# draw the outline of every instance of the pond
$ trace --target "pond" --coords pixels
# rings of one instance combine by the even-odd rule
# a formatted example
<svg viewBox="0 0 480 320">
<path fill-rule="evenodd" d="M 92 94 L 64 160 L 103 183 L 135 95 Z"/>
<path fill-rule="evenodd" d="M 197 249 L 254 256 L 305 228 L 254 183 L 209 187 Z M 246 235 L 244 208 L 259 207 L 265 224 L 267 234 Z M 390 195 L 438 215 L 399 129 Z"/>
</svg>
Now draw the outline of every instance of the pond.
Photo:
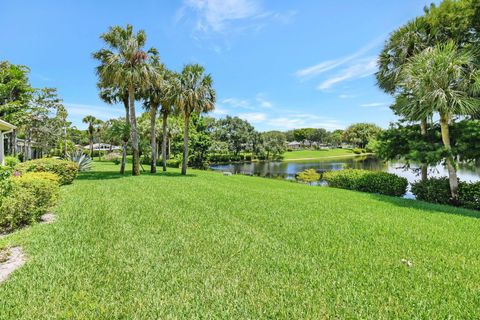
<svg viewBox="0 0 480 320">
<path fill-rule="evenodd" d="M 235 163 L 230 164 L 212 165 L 211 169 L 226 172 L 230 172 L 234 174 L 241 174 L 252 175 L 271 178 L 281 178 L 289 180 L 294 180 L 297 173 L 307 169 L 338 170 L 346 169 L 350 168 L 355 169 L 363 169 L 375 171 L 383 171 L 396 174 L 406 178 L 411 183 L 420 179 L 419 165 L 412 164 L 410 169 L 405 169 L 405 164 L 400 161 L 392 162 L 385 162 L 370 156 L 356 156 L 358 157 L 335 158 L 316 160 L 295 161 L 273 162 L 275 161 L 265 162 Z M 458 169 L 458 175 L 460 180 L 474 182 L 480 180 L 480 165 L 460 165 Z M 429 168 L 429 176 L 439 177 L 448 175 L 446 169 L 441 165 Z M 405 197 L 409 198 L 413 197 L 409 191 Z"/>
</svg>

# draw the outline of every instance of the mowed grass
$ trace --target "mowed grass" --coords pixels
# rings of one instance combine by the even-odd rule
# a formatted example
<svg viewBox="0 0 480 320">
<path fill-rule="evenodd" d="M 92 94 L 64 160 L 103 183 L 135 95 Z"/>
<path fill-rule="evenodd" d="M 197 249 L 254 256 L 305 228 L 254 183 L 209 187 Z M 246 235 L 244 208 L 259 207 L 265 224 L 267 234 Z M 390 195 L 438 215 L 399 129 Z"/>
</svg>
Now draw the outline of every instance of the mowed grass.
<svg viewBox="0 0 480 320">
<path fill-rule="evenodd" d="M 356 156 L 351 149 L 344 149 L 338 148 L 336 149 L 314 150 L 304 150 L 288 151 L 283 154 L 284 160 L 288 160 L 292 161 L 292 160 L 315 159 L 319 159 L 333 157 L 352 156 Z"/>
<path fill-rule="evenodd" d="M 219 173 L 189 170 L 189 176 L 179 176 L 177 169 L 165 174 L 118 177 L 116 165 L 96 164 L 96 172 L 84 174 L 72 185 L 62 188 L 61 204 L 55 209 L 59 219 L 52 225 L 34 225 L 0 240 L 0 245 L 22 245 L 29 261 L 0 286 L 0 319 L 158 319 L 181 318 L 257 319 L 261 318 L 280 319 L 358 318 L 363 319 L 399 318 L 410 319 L 480 319 L 480 215 L 476 212 L 324 187 L 311 187 L 295 183 L 243 176 L 224 176 Z M 414 266 L 408 267 L 401 259 L 410 260 Z"/>
</svg>

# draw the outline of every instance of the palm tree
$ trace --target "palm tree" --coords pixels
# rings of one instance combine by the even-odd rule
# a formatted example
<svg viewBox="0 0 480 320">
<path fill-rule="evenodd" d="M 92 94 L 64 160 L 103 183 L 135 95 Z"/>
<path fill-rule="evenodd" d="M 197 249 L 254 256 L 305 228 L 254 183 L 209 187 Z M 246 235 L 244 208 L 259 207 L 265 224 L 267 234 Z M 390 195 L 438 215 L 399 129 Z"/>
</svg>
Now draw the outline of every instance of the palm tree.
<svg viewBox="0 0 480 320">
<path fill-rule="evenodd" d="M 97 68 L 97 74 L 104 85 L 125 89 L 128 93 L 131 139 L 133 154 L 133 160 L 132 175 L 140 175 L 140 167 L 139 146 L 136 117 L 135 108 L 135 90 L 142 90 L 157 79 L 157 73 L 155 69 L 151 64 L 152 57 L 154 57 L 158 52 L 153 48 L 145 52 L 143 48 L 146 42 L 146 35 L 142 29 L 135 34 L 132 25 L 127 25 L 125 29 L 119 26 L 110 27 L 108 32 L 101 35 L 101 37 L 110 49 L 103 49 L 93 54 L 94 58 L 99 60 L 101 64 Z"/>
<path fill-rule="evenodd" d="M 215 105 L 216 95 L 215 91 L 212 86 L 213 82 L 211 76 L 204 74 L 204 68 L 197 64 L 185 65 L 175 87 L 175 105 L 181 110 L 184 120 L 184 143 L 182 169 L 181 171 L 182 175 L 186 175 L 186 173 L 188 158 L 189 126 L 192 113 L 197 112 L 199 113 L 213 110 Z"/>
<path fill-rule="evenodd" d="M 105 102 L 112 105 L 114 104 L 123 103 L 125 110 L 125 128 L 128 128 L 127 132 L 130 132 L 129 128 L 130 126 L 129 112 L 129 108 L 128 91 L 117 86 L 109 86 L 104 83 L 101 80 L 97 85 L 100 91 L 99 94 L 100 98 Z M 120 173 L 124 174 L 125 170 L 126 158 L 126 147 L 128 143 L 129 137 L 121 134 L 121 139 L 123 143 L 122 151 L 122 164 L 120 167 Z M 126 132 L 123 130 L 118 131 L 121 133 Z"/>
<path fill-rule="evenodd" d="M 89 139 L 90 151 L 90 156 L 93 160 L 93 150 L 94 136 L 96 129 L 95 127 L 98 121 L 95 117 L 91 115 L 88 115 L 83 118 L 82 122 L 87 124 L 88 126 L 87 130 Z"/>
<path fill-rule="evenodd" d="M 456 164 L 452 152 L 449 130 L 450 124 L 454 121 L 454 117 L 476 114 L 480 111 L 480 101 L 477 97 L 480 91 L 480 72 L 476 65 L 476 57 L 471 51 L 459 49 L 453 41 L 431 47 L 412 57 L 402 71 L 401 76 L 404 89 L 411 92 L 419 103 L 403 111 L 411 118 L 425 118 L 434 113 L 439 113 L 442 139 L 446 152 L 446 165 L 448 170 L 451 195 L 454 202 L 458 200 L 458 180 L 456 170 Z"/>
<path fill-rule="evenodd" d="M 67 129 L 69 125 L 67 121 L 68 113 L 66 109 L 63 105 L 59 105 L 57 108 L 57 116 L 59 119 L 61 123 L 63 133 L 64 143 L 64 157 L 66 158 L 68 153 L 67 136 Z"/>
<path fill-rule="evenodd" d="M 164 87 L 166 88 L 165 93 L 161 102 L 161 108 L 160 112 L 162 116 L 162 160 L 163 172 L 167 171 L 166 163 L 167 159 L 167 140 L 169 140 L 168 119 L 169 115 L 173 114 L 175 111 L 174 107 L 175 103 L 175 90 L 179 88 L 176 84 L 179 78 L 179 74 L 171 72 L 167 70 L 164 73 Z"/>
<path fill-rule="evenodd" d="M 402 111 L 405 106 L 418 105 L 419 101 L 415 101 L 414 96 L 408 92 L 402 92 L 400 75 L 404 67 L 411 58 L 425 49 L 434 45 L 434 39 L 431 33 L 430 26 L 425 17 L 418 17 L 395 31 L 386 43 L 379 57 L 378 63 L 379 69 L 376 75 L 378 86 L 386 92 L 392 95 L 396 95 L 396 101 L 391 107 L 396 115 L 407 117 Z M 419 121 L 420 125 L 421 135 L 425 137 L 427 134 L 428 124 L 427 117 L 423 117 L 417 118 L 409 118 L 410 121 Z M 421 175 L 424 182 L 428 177 L 428 164 L 422 162 L 421 169 Z"/>
<path fill-rule="evenodd" d="M 160 105 L 166 94 L 166 87 L 162 77 L 160 77 L 159 81 L 152 82 L 147 89 L 143 91 L 144 99 L 144 108 L 149 112 L 150 116 L 150 130 L 151 156 L 151 164 L 150 173 L 157 173 L 157 146 L 156 127 L 156 123 L 158 112 Z M 165 69 L 163 65 L 157 61 L 153 64 L 159 75 L 163 75 Z"/>
<path fill-rule="evenodd" d="M 112 134 L 121 139 L 122 143 L 122 159 L 120 169 L 120 173 L 124 175 L 126 163 L 127 144 L 129 140 L 130 134 L 130 127 L 128 123 L 128 121 L 124 121 L 120 119 L 118 120 L 116 119 L 111 121 L 110 132 L 111 130 Z"/>
</svg>

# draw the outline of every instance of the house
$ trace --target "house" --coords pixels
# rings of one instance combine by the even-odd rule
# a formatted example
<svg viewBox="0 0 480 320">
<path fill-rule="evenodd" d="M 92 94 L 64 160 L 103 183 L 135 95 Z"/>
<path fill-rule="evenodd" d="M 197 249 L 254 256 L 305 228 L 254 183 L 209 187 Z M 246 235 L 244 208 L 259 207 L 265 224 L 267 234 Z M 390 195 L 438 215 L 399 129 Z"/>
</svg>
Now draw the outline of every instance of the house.
<svg viewBox="0 0 480 320">
<path fill-rule="evenodd" d="M 292 141 L 287 144 L 287 148 L 291 150 L 298 150 L 302 148 L 302 143 L 296 141 Z"/>
<path fill-rule="evenodd" d="M 110 152 L 116 150 L 121 150 L 122 148 L 118 146 L 110 145 L 112 144 L 100 143 L 97 143 L 93 144 L 93 151 L 108 151 Z M 90 145 L 86 145 L 88 146 L 84 146 L 83 149 L 90 150 Z"/>
<path fill-rule="evenodd" d="M 5 137 L 4 135 L 13 131 L 16 127 L 13 125 L 0 119 L 0 165 L 4 165 L 4 161 L 5 155 L 4 156 L 5 144 Z"/>
</svg>

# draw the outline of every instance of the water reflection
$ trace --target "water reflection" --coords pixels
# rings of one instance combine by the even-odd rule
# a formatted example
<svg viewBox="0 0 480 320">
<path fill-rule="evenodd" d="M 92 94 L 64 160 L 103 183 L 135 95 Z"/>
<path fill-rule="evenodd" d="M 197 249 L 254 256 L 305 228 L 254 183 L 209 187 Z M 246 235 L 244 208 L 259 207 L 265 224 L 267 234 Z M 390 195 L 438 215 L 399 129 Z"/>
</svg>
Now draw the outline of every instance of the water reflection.
<svg viewBox="0 0 480 320">
<path fill-rule="evenodd" d="M 357 156 L 359 157 L 339 158 L 335 158 L 320 160 L 313 160 L 282 162 L 262 162 L 240 163 L 217 165 L 211 166 L 212 169 L 224 172 L 230 172 L 236 174 L 242 174 L 273 178 L 294 179 L 297 173 L 307 169 L 336 170 L 340 170 L 349 168 L 358 169 L 363 169 L 375 171 L 386 171 L 407 178 L 410 183 L 419 180 L 420 173 L 418 165 L 412 163 L 410 169 L 405 169 L 405 164 L 400 161 L 394 162 L 385 162 L 369 156 Z M 461 180 L 474 182 L 480 180 L 480 165 L 459 165 L 458 171 L 458 175 Z M 439 177 L 448 175 L 446 169 L 441 165 L 429 169 L 429 176 L 434 176 Z"/>
</svg>

